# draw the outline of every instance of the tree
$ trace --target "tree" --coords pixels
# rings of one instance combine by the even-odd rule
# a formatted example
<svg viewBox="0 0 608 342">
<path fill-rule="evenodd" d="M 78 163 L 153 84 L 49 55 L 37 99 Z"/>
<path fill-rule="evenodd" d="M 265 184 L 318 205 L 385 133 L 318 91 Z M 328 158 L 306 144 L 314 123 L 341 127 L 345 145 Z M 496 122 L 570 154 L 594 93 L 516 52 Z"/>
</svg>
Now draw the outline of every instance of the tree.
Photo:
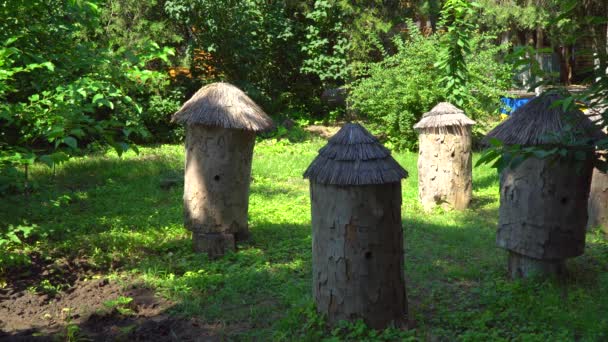
<svg viewBox="0 0 608 342">
<path fill-rule="evenodd" d="M 160 48 L 151 42 L 137 55 L 114 54 L 96 40 L 95 30 L 99 25 L 99 1 L 17 0 L 0 2 L 0 14 L 3 18 L 0 33 L 0 63 L 9 72 L 3 72 L 0 81 L 0 134 L 2 138 L 0 156 L 0 172 L 3 176 L 14 175 L 15 167 L 23 166 L 27 178 L 27 166 L 36 161 L 41 161 L 51 166 L 60 163 L 94 143 L 109 145 L 121 153 L 134 146 L 130 142 L 131 136 L 146 134 L 137 120 L 142 108 L 132 96 L 147 90 L 152 82 L 157 82 L 162 75 L 146 68 L 146 64 L 158 59 L 166 60 L 171 51 Z"/>
</svg>

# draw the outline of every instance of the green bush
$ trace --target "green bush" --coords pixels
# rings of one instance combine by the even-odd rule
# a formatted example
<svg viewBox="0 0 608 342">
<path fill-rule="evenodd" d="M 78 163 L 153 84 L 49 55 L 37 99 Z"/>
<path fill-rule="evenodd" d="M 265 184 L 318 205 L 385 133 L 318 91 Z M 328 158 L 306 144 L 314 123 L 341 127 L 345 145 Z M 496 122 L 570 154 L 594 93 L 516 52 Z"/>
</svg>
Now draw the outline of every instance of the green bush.
<svg viewBox="0 0 608 342">
<path fill-rule="evenodd" d="M 439 102 L 447 98 L 446 90 L 440 81 L 443 76 L 441 70 L 434 65 L 440 58 L 440 53 L 446 38 L 440 34 L 434 34 L 426 37 L 421 34 L 412 22 L 407 25 L 410 29 L 407 38 L 395 38 L 394 43 L 398 51 L 393 55 L 388 56 L 381 62 L 368 64 L 366 74 L 350 86 L 349 100 L 357 113 L 368 120 L 373 131 L 382 133 L 390 144 L 399 149 L 415 149 L 417 145 L 417 134 L 413 127 L 423 114 Z M 473 55 L 467 56 L 468 80 L 467 91 L 471 100 L 465 103 L 462 108 L 471 118 L 485 122 L 491 119 L 500 105 L 499 98 L 509 86 L 511 82 L 511 67 L 497 60 L 498 55 L 505 50 L 507 46 L 497 47 L 491 44 L 493 37 L 488 37 L 477 34 L 471 41 Z"/>
<path fill-rule="evenodd" d="M 437 85 L 438 77 L 433 65 L 437 59 L 439 42 L 436 36 L 425 37 L 418 31 L 414 29 L 406 41 L 395 37 L 394 42 L 397 48 L 397 53 L 387 57 L 381 62 L 368 65 L 368 77 L 360 79 L 353 84 L 350 90 L 349 98 L 355 110 L 369 120 L 372 130 L 384 132 L 388 141 L 392 143 L 399 149 L 414 149 L 417 136 L 412 127 L 420 117 L 423 112 L 445 97 L 444 90 Z"/>
<path fill-rule="evenodd" d="M 142 113 L 142 120 L 145 127 L 151 134 L 155 142 L 174 142 L 181 141 L 185 135 L 183 127 L 170 122 L 173 114 L 178 111 L 184 101 L 185 90 L 181 87 L 167 92 L 167 94 L 157 95 L 152 95 L 149 99 L 146 107 Z"/>
</svg>

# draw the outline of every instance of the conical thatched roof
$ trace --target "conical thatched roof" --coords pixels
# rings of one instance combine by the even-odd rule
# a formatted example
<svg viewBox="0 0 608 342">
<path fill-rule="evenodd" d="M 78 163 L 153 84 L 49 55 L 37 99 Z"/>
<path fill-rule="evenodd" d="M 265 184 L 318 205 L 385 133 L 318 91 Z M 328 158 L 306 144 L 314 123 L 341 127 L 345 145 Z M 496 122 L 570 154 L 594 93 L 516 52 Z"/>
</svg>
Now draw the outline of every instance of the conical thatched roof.
<svg viewBox="0 0 608 342">
<path fill-rule="evenodd" d="M 238 129 L 257 132 L 270 129 L 273 125 L 272 121 L 257 104 L 242 91 L 229 83 L 220 82 L 210 84 L 203 87 L 194 94 L 172 117 L 172 121 L 188 125 L 197 124 L 208 126 Z"/>
<path fill-rule="evenodd" d="M 512 113 L 508 119 L 500 124 L 488 133 L 484 141 L 487 143 L 490 138 L 495 138 L 508 145 L 518 144 L 525 146 L 548 144 L 556 144 L 556 136 L 560 135 L 566 125 L 572 126 L 579 138 L 601 139 L 603 135 L 587 116 L 577 109 L 566 113 L 561 105 L 552 105 L 556 101 L 565 98 L 561 95 L 553 93 L 547 93 L 533 99 Z"/>
<path fill-rule="evenodd" d="M 430 111 L 424 114 L 422 118 L 414 127 L 417 130 L 423 130 L 429 128 L 435 128 L 451 126 L 455 126 L 460 127 L 470 125 L 474 125 L 475 121 L 472 120 L 465 115 L 464 111 L 447 102 L 440 102 Z"/>
<path fill-rule="evenodd" d="M 321 184 L 342 185 L 360 185 L 381 184 L 397 182 L 408 176 L 407 171 L 402 168 L 392 157 L 389 150 L 380 144 L 378 140 L 359 124 L 348 123 L 343 126 L 333 137 L 329 139 L 328 144 L 319 150 L 319 154 L 304 173 L 304 177 Z"/>
</svg>

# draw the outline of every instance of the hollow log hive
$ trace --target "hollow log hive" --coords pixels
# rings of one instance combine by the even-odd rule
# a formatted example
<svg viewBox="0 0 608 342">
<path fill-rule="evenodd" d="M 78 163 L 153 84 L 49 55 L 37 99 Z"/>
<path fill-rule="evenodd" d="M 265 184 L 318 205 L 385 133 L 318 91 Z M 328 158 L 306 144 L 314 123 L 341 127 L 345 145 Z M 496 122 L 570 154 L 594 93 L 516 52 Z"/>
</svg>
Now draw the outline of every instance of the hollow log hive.
<svg viewBox="0 0 608 342">
<path fill-rule="evenodd" d="M 545 94 L 532 100 L 514 112 L 511 117 L 489 132 L 486 140 L 493 137 L 509 147 L 516 144 L 526 147 L 531 146 L 548 146 L 552 149 L 556 146 L 568 153 L 564 155 L 548 154 L 546 158 L 528 157 L 520 165 L 503 169 L 500 176 L 500 199 L 499 220 L 497 234 L 497 245 L 509 251 L 509 273 L 512 278 L 561 274 L 564 270 L 564 260 L 583 254 L 585 245 L 585 233 L 587 221 L 587 203 L 593 166 L 593 143 L 584 148 L 561 144 L 556 142 L 568 122 L 580 140 L 601 138 L 601 134 L 584 114 L 577 110 L 566 112 L 561 107 L 552 104 L 563 97 L 553 94 Z"/>
<path fill-rule="evenodd" d="M 346 124 L 321 150 L 304 175 L 310 182 L 312 221 L 313 296 L 319 312 L 326 315 L 329 323 L 333 325 L 340 320 L 351 320 L 362 319 L 372 328 L 384 328 L 391 323 L 402 324 L 406 322 L 407 306 L 404 273 L 403 233 L 401 219 L 401 179 L 408 175 L 390 155 L 389 151 L 361 126 L 356 124 Z"/>
<path fill-rule="evenodd" d="M 236 249 L 236 243 L 249 237 L 247 212 L 252 159 L 256 133 L 272 127 L 272 121 L 247 95 L 237 88 L 226 83 L 215 83 L 201 88 L 174 116 L 172 120 L 186 124 L 186 153 L 184 191 L 184 225 L 192 232 L 194 252 L 207 253 L 209 257 L 215 258 Z"/>
<path fill-rule="evenodd" d="M 592 166 L 590 161 L 583 164 L 574 160 L 568 161 L 562 159 L 557 166 L 554 160 L 529 158 L 515 169 L 507 168 L 501 172 L 499 222 L 497 233 L 497 245 L 510 251 L 509 272 L 515 278 L 538 274 L 553 274 L 562 272 L 565 259 L 583 255 L 585 244 L 585 225 L 587 221 L 587 204 Z"/>
<path fill-rule="evenodd" d="M 437 105 L 429 112 L 424 114 L 423 119 L 413 127 L 419 132 L 418 183 L 419 198 L 425 210 L 430 210 L 437 205 L 458 210 L 466 209 L 470 204 L 472 197 L 472 172 L 471 127 L 475 122 L 464 115 L 463 111 L 452 105 L 444 102 Z"/>
<path fill-rule="evenodd" d="M 595 168 L 593 172 L 588 203 L 588 229 L 601 228 L 604 233 L 608 236 L 608 174 Z M 601 123 L 603 122 L 602 113 L 608 110 L 607 106 L 597 106 L 590 109 L 587 114 L 591 121 Z M 607 151 L 602 151 L 605 157 Z M 604 157 L 603 157 L 601 161 L 606 162 Z M 605 127 L 603 132 L 606 132 Z"/>
<path fill-rule="evenodd" d="M 597 169 L 594 169 L 593 172 L 588 204 L 588 214 L 589 218 L 588 223 L 588 227 L 592 229 L 595 228 L 600 227 L 605 234 L 608 235 L 608 174 Z"/>
</svg>

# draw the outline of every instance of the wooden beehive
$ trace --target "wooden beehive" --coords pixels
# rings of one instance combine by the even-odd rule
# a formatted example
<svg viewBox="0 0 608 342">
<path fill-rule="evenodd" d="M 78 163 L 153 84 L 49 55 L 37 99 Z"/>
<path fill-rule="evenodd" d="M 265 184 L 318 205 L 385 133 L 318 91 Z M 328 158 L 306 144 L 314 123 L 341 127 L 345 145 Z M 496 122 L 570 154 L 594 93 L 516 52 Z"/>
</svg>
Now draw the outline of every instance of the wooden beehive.
<svg viewBox="0 0 608 342">
<path fill-rule="evenodd" d="M 407 177 L 407 172 L 390 156 L 390 152 L 359 124 L 346 124 L 336 135 L 332 137 L 303 175 L 310 180 L 313 238 L 313 294 L 318 311 L 326 315 L 331 325 L 340 320 L 362 319 L 372 328 L 383 328 L 392 322 L 401 323 L 406 321 L 407 305 L 404 276 L 403 232 L 401 222 L 401 179 Z"/>
<path fill-rule="evenodd" d="M 471 126 L 476 123 L 467 117 L 463 111 L 449 103 L 443 102 L 437 105 L 430 111 L 424 114 L 422 118 L 414 127 L 419 133 L 418 182 L 419 198 L 425 210 L 429 210 L 438 205 L 447 208 L 462 210 L 468 207 L 472 198 L 472 177 Z"/>
<path fill-rule="evenodd" d="M 565 126 L 575 129 L 567 134 L 576 134 L 579 140 L 590 139 L 597 133 L 592 123 L 583 113 L 577 110 L 566 112 L 554 103 L 563 97 L 553 94 L 546 94 L 532 100 L 514 112 L 509 119 L 502 123 L 489 133 L 486 139 L 496 138 L 506 145 L 539 146 L 546 148 L 559 148 L 568 152 L 564 155 L 552 154 L 545 158 L 530 157 L 515 168 L 507 167 L 500 174 L 500 198 L 499 221 L 497 233 L 497 245 L 509 251 L 509 271 L 512 278 L 563 273 L 565 260 L 583 254 L 585 243 L 585 233 L 587 221 L 587 200 L 589 192 L 594 153 L 592 142 L 587 146 L 576 146 L 565 144 L 561 138 Z"/>
<path fill-rule="evenodd" d="M 184 216 L 185 226 L 192 231 L 194 251 L 207 253 L 212 258 L 223 255 L 226 251 L 234 250 L 238 241 L 246 239 L 249 235 L 247 213 L 252 158 L 256 132 L 266 130 L 272 127 L 272 120 L 244 92 L 227 83 L 214 83 L 201 88 L 174 116 L 172 120 L 186 125 L 186 153 L 184 195 Z"/>
</svg>

